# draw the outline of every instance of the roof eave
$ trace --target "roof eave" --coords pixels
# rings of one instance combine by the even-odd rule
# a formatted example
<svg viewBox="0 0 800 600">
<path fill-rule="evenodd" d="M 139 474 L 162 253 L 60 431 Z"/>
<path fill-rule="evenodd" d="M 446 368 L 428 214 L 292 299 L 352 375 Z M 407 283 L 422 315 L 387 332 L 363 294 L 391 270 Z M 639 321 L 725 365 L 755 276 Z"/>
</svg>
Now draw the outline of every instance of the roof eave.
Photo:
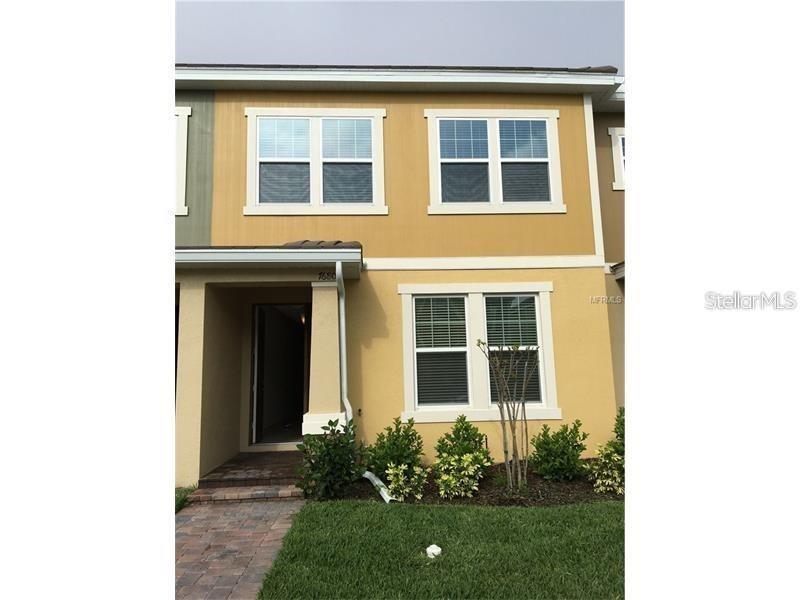
<svg viewBox="0 0 800 600">
<path fill-rule="evenodd" d="M 267 89 L 300 90 L 306 89 L 351 90 L 379 90 L 412 91 L 422 89 L 433 91 L 497 91 L 526 93 L 607 93 L 618 85 L 616 72 L 609 71 L 569 70 L 477 69 L 393 68 L 300 68 L 177 66 L 175 71 L 176 89 Z"/>
</svg>

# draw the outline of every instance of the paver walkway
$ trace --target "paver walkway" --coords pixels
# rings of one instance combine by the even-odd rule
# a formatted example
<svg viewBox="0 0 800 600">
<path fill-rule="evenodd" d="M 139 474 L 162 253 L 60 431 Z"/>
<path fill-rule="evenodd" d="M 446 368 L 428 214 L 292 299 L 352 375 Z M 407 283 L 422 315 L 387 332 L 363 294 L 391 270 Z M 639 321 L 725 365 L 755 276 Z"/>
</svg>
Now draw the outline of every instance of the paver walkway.
<svg viewBox="0 0 800 600">
<path fill-rule="evenodd" d="M 255 599 L 265 573 L 271 566 L 281 545 L 283 537 L 290 527 L 293 517 L 305 503 L 302 499 L 279 501 L 253 501 L 191 504 L 176 514 L 176 598 L 199 599 Z"/>
</svg>

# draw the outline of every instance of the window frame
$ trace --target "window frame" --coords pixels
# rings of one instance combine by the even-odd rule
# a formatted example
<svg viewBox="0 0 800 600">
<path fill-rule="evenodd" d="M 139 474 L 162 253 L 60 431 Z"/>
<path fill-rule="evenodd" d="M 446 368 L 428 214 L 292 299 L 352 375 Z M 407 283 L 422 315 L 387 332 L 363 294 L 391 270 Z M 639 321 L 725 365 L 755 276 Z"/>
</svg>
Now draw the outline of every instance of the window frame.
<svg viewBox="0 0 800 600">
<path fill-rule="evenodd" d="M 625 191 L 625 159 L 622 148 L 622 139 L 625 138 L 625 127 L 609 127 L 608 134 L 611 138 L 611 142 L 612 158 L 614 174 L 614 180 L 612 183 L 612 190 L 617 191 Z"/>
<path fill-rule="evenodd" d="M 175 216 L 188 216 L 188 207 L 186 201 L 187 173 L 188 151 L 188 119 L 191 115 L 192 109 L 188 106 L 175 106 L 176 126 L 176 195 Z"/>
<path fill-rule="evenodd" d="M 471 370 L 469 341 L 470 331 L 469 306 L 469 297 L 465 294 L 417 294 L 412 297 L 413 355 L 414 381 L 414 404 L 415 410 L 434 408 L 455 409 L 471 406 L 472 391 Z M 467 404 L 459 403 L 437 403 L 419 404 L 418 398 L 417 371 L 417 356 L 419 352 L 428 353 L 449 352 L 464 351 L 466 357 L 467 379 L 467 394 L 468 400 Z M 416 300 L 424 298 L 460 298 L 464 300 L 465 322 L 465 333 L 466 345 L 462 347 L 417 348 L 416 341 Z"/>
<path fill-rule="evenodd" d="M 383 120 L 386 116 L 386 110 L 379 108 L 311 108 L 277 107 L 247 107 L 244 112 L 247 120 L 247 175 L 246 196 L 243 215 L 385 215 L 389 212 L 385 202 L 384 183 L 383 136 Z M 258 154 L 258 124 L 260 118 L 309 119 L 309 159 L 274 159 L 265 162 L 308 162 L 310 166 L 310 203 L 259 203 L 259 165 L 262 161 Z M 365 159 L 323 159 L 322 119 L 370 119 L 371 128 L 372 199 L 372 203 L 323 203 L 323 164 L 336 162 L 365 163 Z"/>
<path fill-rule="evenodd" d="M 554 109 L 424 109 L 424 115 L 428 123 L 429 180 L 430 190 L 428 214 L 512 214 L 567 213 L 563 200 L 558 129 L 559 111 Z M 521 202 L 503 202 L 502 177 L 502 162 L 542 162 L 546 159 L 502 159 L 500 149 L 499 120 L 523 120 L 544 121 L 546 125 L 548 152 L 547 158 L 550 189 L 550 202 L 525 201 Z M 442 162 L 488 162 L 489 176 L 489 202 L 442 202 L 441 166 Z M 442 159 L 440 153 L 439 124 L 441 120 L 483 120 L 487 121 L 488 159 Z"/>
<path fill-rule="evenodd" d="M 500 421 L 499 407 L 491 402 L 489 368 L 486 358 L 474 342 L 478 339 L 487 340 L 485 297 L 493 295 L 532 295 L 536 297 L 541 395 L 541 402 L 526 402 L 526 410 L 529 420 L 558 420 L 563 417 L 557 402 L 550 296 L 553 290 L 553 282 L 517 282 L 513 283 L 407 284 L 398 284 L 402 308 L 403 348 L 404 409 L 401 419 L 411 418 L 420 423 L 452 422 L 463 413 L 470 421 Z M 442 297 L 465 296 L 469 404 L 417 404 L 415 297 Z"/>
</svg>

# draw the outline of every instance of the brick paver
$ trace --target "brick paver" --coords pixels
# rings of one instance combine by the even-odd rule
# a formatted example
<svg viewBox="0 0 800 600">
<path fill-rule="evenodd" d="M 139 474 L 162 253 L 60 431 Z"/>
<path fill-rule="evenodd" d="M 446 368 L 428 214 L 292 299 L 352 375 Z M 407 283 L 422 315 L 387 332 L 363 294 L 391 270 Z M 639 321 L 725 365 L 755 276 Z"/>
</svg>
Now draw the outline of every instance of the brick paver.
<svg viewBox="0 0 800 600">
<path fill-rule="evenodd" d="M 247 501 L 227 503 L 191 504 L 176 514 L 176 598 L 197 599 L 252 599 L 256 597 L 265 573 L 271 566 L 295 515 L 304 503 L 303 499 L 280 501 Z"/>
</svg>

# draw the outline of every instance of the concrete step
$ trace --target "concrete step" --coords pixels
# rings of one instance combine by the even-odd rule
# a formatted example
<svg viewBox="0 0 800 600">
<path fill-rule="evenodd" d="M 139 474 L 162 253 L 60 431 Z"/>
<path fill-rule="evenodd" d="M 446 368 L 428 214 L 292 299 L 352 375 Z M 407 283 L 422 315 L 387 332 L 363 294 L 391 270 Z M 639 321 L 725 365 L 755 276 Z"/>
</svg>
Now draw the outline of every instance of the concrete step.
<svg viewBox="0 0 800 600">
<path fill-rule="evenodd" d="M 302 490 L 294 485 L 280 485 L 258 486 L 246 485 L 248 486 L 212 488 L 200 488 L 188 496 L 187 501 L 191 503 L 228 502 L 253 501 L 286 500 L 302 498 Z"/>
<path fill-rule="evenodd" d="M 298 476 L 285 474 L 281 475 L 243 474 L 217 476 L 213 473 L 200 479 L 198 483 L 198 488 L 203 489 L 241 487 L 256 487 L 291 486 L 296 484 L 298 480 Z"/>
</svg>

